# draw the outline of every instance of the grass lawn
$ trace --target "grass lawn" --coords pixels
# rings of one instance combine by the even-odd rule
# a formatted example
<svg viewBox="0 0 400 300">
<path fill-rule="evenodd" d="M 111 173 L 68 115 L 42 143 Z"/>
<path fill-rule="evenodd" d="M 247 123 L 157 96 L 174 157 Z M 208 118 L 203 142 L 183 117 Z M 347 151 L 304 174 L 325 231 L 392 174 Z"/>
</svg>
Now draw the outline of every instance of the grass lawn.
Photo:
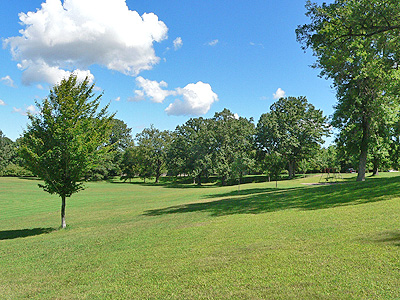
<svg viewBox="0 0 400 300">
<path fill-rule="evenodd" d="M 369 178 L 364 182 L 346 181 L 355 174 L 347 174 L 343 183 L 334 185 L 304 185 L 319 181 L 319 176 L 279 182 L 277 189 L 274 183 L 255 183 L 229 187 L 180 185 L 107 182 L 89 183 L 86 190 L 67 199 L 66 217 L 68 228 L 59 231 L 61 199 L 48 194 L 37 187 L 38 181 L 13 178 L 0 178 L 0 299 L 330 299 L 400 299 L 400 177 L 395 173 L 382 173 L 378 178 Z"/>
</svg>

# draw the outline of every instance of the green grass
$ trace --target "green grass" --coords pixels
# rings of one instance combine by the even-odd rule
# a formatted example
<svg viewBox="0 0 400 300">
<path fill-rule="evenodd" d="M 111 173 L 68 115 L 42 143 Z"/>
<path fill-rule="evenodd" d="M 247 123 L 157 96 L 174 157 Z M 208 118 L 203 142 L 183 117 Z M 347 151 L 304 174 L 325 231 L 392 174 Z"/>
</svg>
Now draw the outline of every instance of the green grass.
<svg viewBox="0 0 400 300">
<path fill-rule="evenodd" d="M 352 182 L 355 175 L 345 174 L 344 183 L 333 185 L 303 185 L 319 181 L 320 176 L 279 182 L 277 190 L 274 182 L 249 184 L 229 187 L 181 185 L 104 182 L 88 184 L 86 190 L 67 199 L 67 230 L 59 230 L 61 200 L 38 189 L 36 180 L 0 178 L 0 299 L 294 299 L 400 299 L 400 176 L 387 173 L 360 183 Z"/>
</svg>

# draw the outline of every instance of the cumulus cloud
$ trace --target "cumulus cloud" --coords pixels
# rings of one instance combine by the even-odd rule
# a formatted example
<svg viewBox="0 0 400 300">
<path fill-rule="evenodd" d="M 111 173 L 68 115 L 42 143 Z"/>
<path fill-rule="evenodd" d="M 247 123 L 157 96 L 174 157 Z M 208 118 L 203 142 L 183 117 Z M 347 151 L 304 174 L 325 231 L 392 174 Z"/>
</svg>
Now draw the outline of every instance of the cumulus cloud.
<svg viewBox="0 0 400 300">
<path fill-rule="evenodd" d="M 218 44 L 220 42 L 218 41 L 220 40 L 217 39 L 213 40 L 207 43 L 207 45 L 212 46 L 214 46 Z"/>
<path fill-rule="evenodd" d="M 286 96 L 286 92 L 280 88 L 279 87 L 275 93 L 273 93 L 273 98 L 276 100 Z"/>
<path fill-rule="evenodd" d="M 161 60 L 156 56 L 153 46 L 153 42 L 160 42 L 167 38 L 168 27 L 153 13 L 146 13 L 141 16 L 135 11 L 129 10 L 125 0 L 63 0 L 46 0 L 36 12 L 21 13 L 19 16 L 21 23 L 26 28 L 20 31 L 21 35 L 5 39 L 5 45 L 10 47 L 14 59 L 20 62 L 19 67 L 24 71 L 23 78 L 23 83 L 28 84 L 45 81 L 51 83 L 56 82 L 70 71 L 78 69 L 77 73 L 88 73 L 88 69 L 91 65 L 96 64 L 129 75 L 135 76 L 141 71 L 150 69 Z"/>
<path fill-rule="evenodd" d="M 121 99 L 122 98 L 118 97 L 115 99 L 113 100 L 119 102 Z"/>
<path fill-rule="evenodd" d="M 11 87 L 16 87 L 16 86 L 14 82 L 10 76 L 8 75 L 6 76 L 1 78 L 0 81 L 4 83 L 2 84 L 4 84 Z"/>
<path fill-rule="evenodd" d="M 29 114 L 37 114 L 40 112 L 37 109 L 37 107 L 33 105 L 28 105 L 30 106 L 25 107 L 25 109 L 13 107 L 13 112 L 21 115 L 26 116 Z"/>
<path fill-rule="evenodd" d="M 182 38 L 181 37 L 177 37 L 173 42 L 174 48 L 175 51 L 181 48 L 183 44 Z"/>
<path fill-rule="evenodd" d="M 195 84 L 191 83 L 182 88 L 175 89 L 177 94 L 182 96 L 183 100 L 177 99 L 166 108 L 165 110 L 168 115 L 190 115 L 197 116 L 205 114 L 210 110 L 212 104 L 218 100 L 217 94 L 213 92 L 211 86 L 208 84 L 200 81 Z"/>
<path fill-rule="evenodd" d="M 2 100 L 0 98 L 0 106 L 4 106 L 7 104 Z"/>
<path fill-rule="evenodd" d="M 34 82 L 44 81 L 52 85 L 60 82 L 64 78 L 69 77 L 73 72 L 77 77 L 81 81 L 87 77 L 91 83 L 94 79 L 94 77 L 89 70 L 83 70 L 77 69 L 72 72 L 64 70 L 57 66 L 49 66 L 46 62 L 42 61 L 38 61 L 33 64 L 29 61 L 24 60 L 18 65 L 19 69 L 23 70 L 22 79 L 22 83 L 25 85 L 29 85 Z"/>
<path fill-rule="evenodd" d="M 163 89 L 168 87 L 168 84 L 164 81 L 159 82 L 146 79 L 140 76 L 135 79 L 137 84 L 142 90 L 135 90 L 135 96 L 133 101 L 141 101 L 146 99 L 147 96 L 152 102 L 158 103 L 162 103 L 165 99 L 167 97 L 174 94 L 176 92 Z"/>
</svg>

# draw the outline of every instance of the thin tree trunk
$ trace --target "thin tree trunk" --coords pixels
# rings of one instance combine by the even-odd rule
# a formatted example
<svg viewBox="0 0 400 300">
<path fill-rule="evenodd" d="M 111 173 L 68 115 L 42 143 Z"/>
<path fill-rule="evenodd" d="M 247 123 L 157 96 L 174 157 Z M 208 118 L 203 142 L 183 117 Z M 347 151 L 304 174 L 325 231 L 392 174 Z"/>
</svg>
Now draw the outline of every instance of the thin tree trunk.
<svg viewBox="0 0 400 300">
<path fill-rule="evenodd" d="M 62 228 L 66 228 L 65 212 L 66 202 L 66 197 L 64 196 L 62 196 L 62 200 L 61 213 L 61 226 Z"/>
<path fill-rule="evenodd" d="M 288 167 L 289 175 L 289 179 L 292 179 L 294 176 L 294 163 L 293 161 L 289 161 Z"/>
<path fill-rule="evenodd" d="M 360 148 L 360 156 L 358 174 L 356 181 L 365 181 L 366 166 L 367 160 L 368 148 L 369 128 L 369 122 L 365 116 L 363 117 L 362 126 L 362 130 L 363 130 L 362 134 L 362 138 Z"/>
<path fill-rule="evenodd" d="M 372 175 L 374 176 L 378 176 L 379 174 L 379 160 L 376 158 L 374 158 L 373 163 L 373 168 Z"/>
</svg>

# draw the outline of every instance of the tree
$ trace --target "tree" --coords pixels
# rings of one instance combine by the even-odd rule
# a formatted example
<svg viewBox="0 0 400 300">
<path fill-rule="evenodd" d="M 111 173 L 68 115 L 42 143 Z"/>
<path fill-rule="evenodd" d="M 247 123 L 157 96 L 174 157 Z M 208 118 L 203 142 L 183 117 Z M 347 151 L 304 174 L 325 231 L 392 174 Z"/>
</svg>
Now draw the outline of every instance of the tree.
<svg viewBox="0 0 400 300">
<path fill-rule="evenodd" d="M 215 141 L 212 161 L 214 166 L 214 169 L 221 179 L 222 185 L 226 185 L 228 180 L 238 179 L 240 181 L 243 176 L 253 167 L 254 163 L 253 140 L 255 128 L 253 120 L 235 116 L 232 112 L 225 108 L 222 112 L 215 113 L 214 117 L 210 120 L 211 124 L 211 129 L 214 133 Z"/>
<path fill-rule="evenodd" d="M 359 159 L 359 168 L 357 181 L 363 181 L 365 177 L 367 158 L 372 135 L 375 127 L 387 126 L 398 109 L 398 96 L 400 88 L 398 67 L 400 55 L 400 42 L 398 38 L 400 31 L 400 7 L 395 0 L 337 0 L 333 3 L 328 5 L 324 3 L 320 6 L 307 1 L 307 15 L 311 20 L 310 24 L 299 26 L 296 32 L 298 41 L 303 44 L 303 49 L 311 48 L 318 59 L 314 66 L 321 69 L 321 76 L 333 79 L 333 84 L 336 89 L 338 101 L 333 118 L 332 124 L 341 130 L 349 126 L 358 131 Z"/>
<path fill-rule="evenodd" d="M 15 154 L 14 142 L 3 134 L 3 133 L 0 129 L 0 174 L 1 174 L 5 167 L 11 163 L 13 158 Z"/>
<path fill-rule="evenodd" d="M 139 157 L 141 162 L 141 169 L 147 171 L 143 172 L 144 176 L 150 177 L 155 176 L 155 182 L 158 183 L 161 175 L 165 168 L 166 162 L 167 151 L 170 143 L 170 133 L 167 131 L 160 131 L 152 125 L 150 128 L 146 128 L 140 133 L 136 135 L 136 139 L 138 144 Z"/>
<path fill-rule="evenodd" d="M 89 171 L 86 175 L 86 180 L 103 180 L 113 176 L 121 175 L 120 165 L 124 151 L 130 146 L 133 145 L 133 140 L 131 134 L 131 128 L 128 128 L 127 124 L 121 120 L 114 118 L 112 120 L 112 126 L 110 136 L 106 144 L 109 148 L 108 153 L 103 156 L 101 156 L 101 160 L 97 162 L 93 168 L 89 170 Z"/>
<path fill-rule="evenodd" d="M 192 176 L 199 186 L 201 185 L 203 177 L 207 177 L 213 173 L 213 157 L 215 149 L 215 134 L 211 127 L 211 123 L 210 119 L 201 118 L 191 118 L 184 124 L 177 127 L 172 135 L 172 140 L 167 154 L 168 170 L 175 175 L 187 174 Z"/>
<path fill-rule="evenodd" d="M 326 120 L 321 110 L 316 109 L 313 105 L 309 103 L 305 97 L 289 97 L 287 98 L 282 98 L 270 106 L 270 112 L 262 114 L 256 128 L 256 145 L 259 150 L 268 154 L 275 152 L 279 154 L 287 163 L 289 174 L 289 178 L 293 178 L 295 174 L 296 162 L 309 158 L 318 150 L 323 142 L 323 137 L 328 134 L 328 130 Z"/>
<path fill-rule="evenodd" d="M 65 214 L 66 198 L 83 189 L 83 180 L 86 173 L 99 156 L 107 151 L 105 145 L 110 134 L 113 116 L 107 113 L 108 105 L 99 110 L 101 95 L 95 96 L 93 92 L 94 84 L 90 84 L 87 78 L 80 83 L 75 75 L 71 75 L 52 88 L 48 96 L 40 103 L 36 103 L 40 113 L 35 115 L 29 114 L 30 123 L 24 133 L 19 150 L 21 155 L 24 159 L 27 168 L 45 182 L 39 186 L 51 194 L 56 194 L 60 196 L 62 201 L 61 210 L 61 227 L 66 228 Z"/>
</svg>

